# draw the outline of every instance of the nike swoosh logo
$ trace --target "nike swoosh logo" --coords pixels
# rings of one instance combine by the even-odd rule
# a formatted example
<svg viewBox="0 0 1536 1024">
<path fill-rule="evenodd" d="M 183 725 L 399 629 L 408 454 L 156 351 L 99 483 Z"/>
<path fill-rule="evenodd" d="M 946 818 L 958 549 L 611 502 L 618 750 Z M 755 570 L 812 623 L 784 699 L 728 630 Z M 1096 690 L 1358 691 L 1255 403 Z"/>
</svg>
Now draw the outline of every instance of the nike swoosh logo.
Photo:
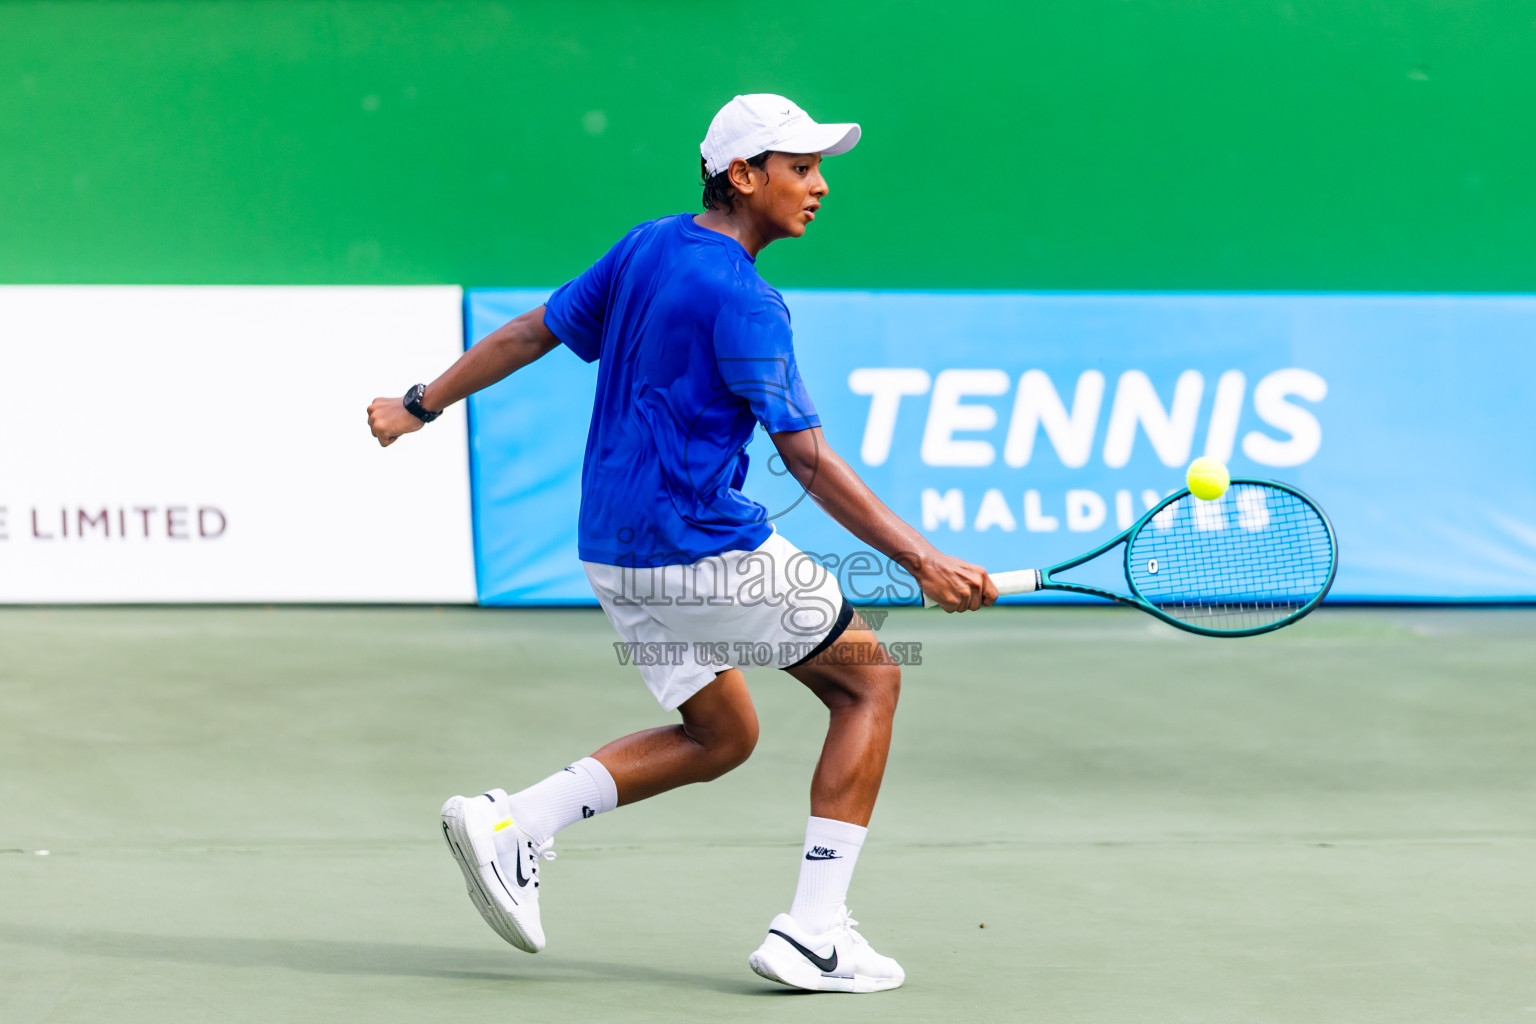
<svg viewBox="0 0 1536 1024">
<path fill-rule="evenodd" d="M 836 970 L 838 962 L 838 956 L 835 944 L 830 957 L 823 957 L 819 956 L 787 934 L 776 929 L 771 929 L 770 934 L 777 935 L 781 937 L 824 973 L 829 973 Z"/>
<path fill-rule="evenodd" d="M 520 887 L 526 887 L 529 883 L 530 879 L 525 877 L 521 869 L 521 851 L 519 851 L 516 861 L 516 870 L 517 880 Z"/>
<path fill-rule="evenodd" d="M 494 873 L 497 879 L 513 904 L 517 906 L 517 901 L 506 885 L 504 880 L 500 874 L 498 867 L 494 860 L 491 865 Z"/>
<path fill-rule="evenodd" d="M 841 855 L 833 855 L 829 856 L 825 855 L 814 855 L 810 853 L 807 853 L 804 859 L 810 861 L 823 861 L 835 859 L 842 859 Z"/>
</svg>

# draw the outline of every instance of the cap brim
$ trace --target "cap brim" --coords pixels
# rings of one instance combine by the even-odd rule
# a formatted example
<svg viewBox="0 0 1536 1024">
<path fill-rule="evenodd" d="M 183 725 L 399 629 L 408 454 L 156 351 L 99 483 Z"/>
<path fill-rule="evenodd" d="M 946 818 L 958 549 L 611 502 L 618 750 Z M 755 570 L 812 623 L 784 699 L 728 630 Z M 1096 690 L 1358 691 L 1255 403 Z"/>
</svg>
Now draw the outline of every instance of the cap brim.
<svg viewBox="0 0 1536 1024">
<path fill-rule="evenodd" d="M 855 123 L 818 124 L 796 132 L 791 136 L 776 142 L 772 148 L 777 151 L 789 153 L 816 153 L 826 156 L 842 154 L 854 148 L 861 136 L 860 124 Z"/>
</svg>

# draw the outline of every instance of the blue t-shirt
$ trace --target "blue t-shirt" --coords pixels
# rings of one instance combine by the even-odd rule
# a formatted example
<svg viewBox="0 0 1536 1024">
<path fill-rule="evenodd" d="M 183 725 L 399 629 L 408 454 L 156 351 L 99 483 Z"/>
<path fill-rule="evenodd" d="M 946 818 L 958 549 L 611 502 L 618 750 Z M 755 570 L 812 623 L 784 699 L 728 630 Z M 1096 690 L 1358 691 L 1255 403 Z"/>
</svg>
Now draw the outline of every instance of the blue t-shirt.
<svg viewBox="0 0 1536 1024">
<path fill-rule="evenodd" d="M 771 432 L 807 429 L 821 424 L 796 367 L 788 310 L 780 294 L 759 277 L 752 258 L 732 237 L 697 226 L 690 214 L 681 214 L 638 225 L 583 274 L 557 290 L 546 303 L 545 324 L 581 359 L 600 363 L 583 471 L 578 551 L 584 561 L 631 566 L 686 564 L 726 551 L 755 549 L 771 535 L 765 508 L 739 491 L 749 466 L 745 449 L 758 422 Z"/>
</svg>

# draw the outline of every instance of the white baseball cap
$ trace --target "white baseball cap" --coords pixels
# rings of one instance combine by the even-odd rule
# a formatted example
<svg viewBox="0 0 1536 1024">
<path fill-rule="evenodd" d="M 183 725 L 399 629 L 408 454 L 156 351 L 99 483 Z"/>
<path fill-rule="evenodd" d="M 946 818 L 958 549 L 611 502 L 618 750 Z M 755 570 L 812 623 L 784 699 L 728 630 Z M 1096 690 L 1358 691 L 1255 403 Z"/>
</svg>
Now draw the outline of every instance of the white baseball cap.
<svg viewBox="0 0 1536 1024">
<path fill-rule="evenodd" d="M 728 168 L 733 159 L 747 159 L 767 151 L 830 156 L 850 151 L 859 141 L 861 130 L 857 123 L 818 124 L 800 107 L 783 96 L 772 94 L 737 95 L 716 114 L 700 147 L 708 175 L 713 176 Z"/>
</svg>

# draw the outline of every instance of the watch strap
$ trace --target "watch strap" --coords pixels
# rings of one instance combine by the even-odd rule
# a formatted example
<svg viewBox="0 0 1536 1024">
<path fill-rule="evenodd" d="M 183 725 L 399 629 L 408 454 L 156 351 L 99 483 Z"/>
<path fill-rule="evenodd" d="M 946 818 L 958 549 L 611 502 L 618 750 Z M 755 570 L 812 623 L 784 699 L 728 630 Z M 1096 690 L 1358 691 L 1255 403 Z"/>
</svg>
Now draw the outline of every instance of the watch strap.
<svg viewBox="0 0 1536 1024">
<path fill-rule="evenodd" d="M 428 411 L 422 407 L 421 401 L 425 391 L 425 385 L 418 383 L 408 390 L 402 400 L 406 410 L 424 423 L 429 423 L 436 419 L 441 413 L 440 411 Z"/>
</svg>

